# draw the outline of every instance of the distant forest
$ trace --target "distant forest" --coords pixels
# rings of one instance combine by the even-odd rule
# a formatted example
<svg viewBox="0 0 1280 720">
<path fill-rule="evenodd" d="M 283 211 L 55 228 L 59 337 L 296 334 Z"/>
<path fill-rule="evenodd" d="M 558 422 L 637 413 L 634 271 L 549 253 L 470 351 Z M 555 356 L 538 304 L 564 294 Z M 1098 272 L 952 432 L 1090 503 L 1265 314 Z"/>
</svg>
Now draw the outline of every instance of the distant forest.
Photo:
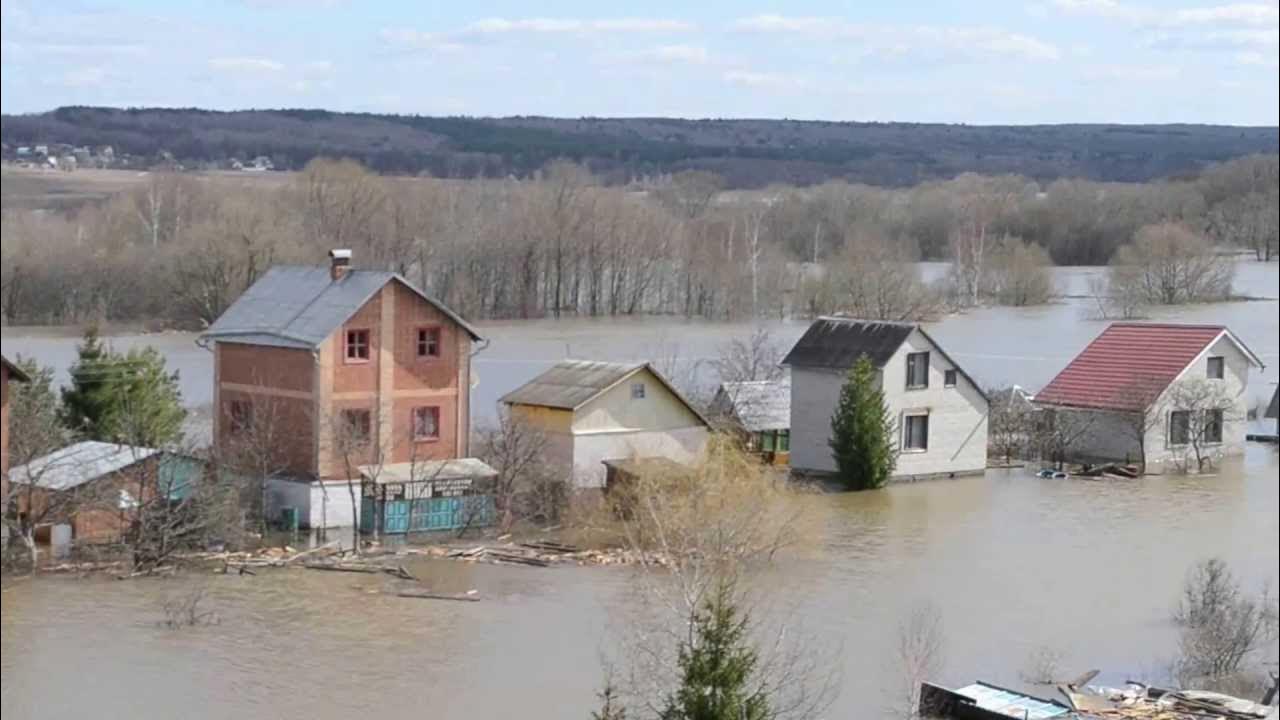
<svg viewBox="0 0 1280 720">
<path fill-rule="evenodd" d="M 128 109 L 64 107 L 46 113 L 0 116 L 0 138 L 11 147 L 47 143 L 114 147 L 115 152 L 154 160 L 166 152 L 187 167 L 226 167 L 232 160 L 268 156 L 277 169 L 300 169 L 317 156 L 346 157 L 380 173 L 459 178 L 530 176 L 556 158 L 573 159 L 609 185 L 688 170 L 707 170 L 722 176 L 728 188 L 759 188 L 770 184 L 811 185 L 834 179 L 891 187 L 905 187 L 970 172 L 992 175 L 1014 173 L 1043 182 L 1061 178 L 1131 182 L 1191 177 L 1210 164 L 1253 153 L 1276 153 L 1280 148 L 1278 128 L 1193 125 L 1080 125 L 992 126 L 731 119 L 607 118 L 562 119 L 539 117 L 478 118 L 408 116 L 284 109 L 219 112 L 196 109 Z"/>
</svg>

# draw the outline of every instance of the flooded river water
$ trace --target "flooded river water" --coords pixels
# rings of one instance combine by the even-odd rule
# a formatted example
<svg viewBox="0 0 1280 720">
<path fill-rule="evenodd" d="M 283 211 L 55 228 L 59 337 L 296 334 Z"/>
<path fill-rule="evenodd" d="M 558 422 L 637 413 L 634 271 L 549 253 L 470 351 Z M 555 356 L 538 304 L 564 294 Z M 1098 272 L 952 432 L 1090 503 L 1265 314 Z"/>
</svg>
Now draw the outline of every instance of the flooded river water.
<svg viewBox="0 0 1280 720">
<path fill-rule="evenodd" d="M 195 576 L 136 582 L 48 577 L 5 581 L 0 619 L 0 697 L 5 717 L 183 718 L 400 717 L 557 719 L 586 717 L 601 679 L 601 656 L 612 649 L 612 627 L 635 594 L 626 569 L 602 567 L 510 568 L 416 559 L 410 569 L 440 591 L 480 590 L 479 603 L 426 602 L 374 594 L 382 579 L 296 570 L 251 577 Z M 1224 557 L 1251 588 L 1276 578 L 1280 562 L 1280 467 L 1274 447 L 1255 445 L 1212 478 L 1157 477 L 1115 482 L 1040 480 L 1023 471 L 991 471 L 984 477 L 896 486 L 876 493 L 816 495 L 812 510 L 824 529 L 821 543 L 777 570 L 808 631 L 839 646 L 842 680 L 831 718 L 881 718 L 894 682 L 895 624 L 925 600 L 939 608 L 946 634 L 945 681 L 985 680 L 1016 686 L 1031 654 L 1052 647 L 1065 673 L 1099 666 L 1122 674 L 1162 677 L 1177 640 L 1168 618 L 1187 568 L 1210 556 Z M 484 324 L 493 344 L 478 357 L 474 405 L 481 416 L 505 392 L 565 355 L 636 359 L 676 350 L 688 364 L 711 358 L 720 344 L 750 328 L 698 323 L 613 320 Z M 1076 300 L 1042 308 L 979 310 L 929 327 L 946 348 L 983 383 L 1017 383 L 1036 390 L 1103 327 L 1087 318 L 1088 301 Z M 1229 324 L 1269 367 L 1251 380 L 1255 396 L 1269 395 L 1280 360 L 1280 318 L 1275 300 L 1181 308 L 1163 318 Z M 188 335 L 117 337 L 116 345 L 156 344 L 183 373 L 184 394 L 195 405 L 209 402 L 209 360 Z M 220 624 L 177 632 L 159 627 L 164 601 L 203 586 Z M 5 328 L 4 353 L 33 355 L 64 370 L 73 357 L 73 337 Z M 1276 266 L 1242 265 L 1242 292 L 1277 297 Z M 777 323 L 779 340 L 793 341 L 804 325 Z M 1063 272 L 1064 285 L 1087 282 L 1087 269 Z"/>
</svg>

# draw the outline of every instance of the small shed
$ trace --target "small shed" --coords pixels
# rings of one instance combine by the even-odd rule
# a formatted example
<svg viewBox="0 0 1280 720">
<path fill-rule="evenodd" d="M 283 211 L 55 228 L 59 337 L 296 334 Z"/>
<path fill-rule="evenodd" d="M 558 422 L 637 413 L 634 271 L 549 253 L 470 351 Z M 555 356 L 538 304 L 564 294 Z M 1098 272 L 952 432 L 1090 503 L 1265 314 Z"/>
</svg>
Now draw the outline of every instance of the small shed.
<svg viewBox="0 0 1280 720">
<path fill-rule="evenodd" d="M 713 402 L 713 416 L 723 419 L 728 429 L 742 435 L 748 451 L 758 454 L 767 462 L 783 465 L 788 463 L 790 452 L 791 393 L 790 378 L 786 377 L 778 380 L 728 382 L 721 385 Z"/>
<path fill-rule="evenodd" d="M 492 482 L 499 473 L 482 461 L 474 458 L 464 458 L 438 461 L 359 467 L 362 481 L 361 531 L 377 535 L 454 530 L 492 525 L 496 516 Z"/>
<path fill-rule="evenodd" d="M 513 418 L 544 434 L 548 440 L 547 460 L 568 470 L 578 488 L 602 488 L 606 479 L 605 460 L 619 460 L 636 457 L 664 457 L 679 463 L 692 462 L 703 452 L 711 427 L 706 417 L 649 363 L 616 363 L 566 359 L 502 398 Z"/>
</svg>

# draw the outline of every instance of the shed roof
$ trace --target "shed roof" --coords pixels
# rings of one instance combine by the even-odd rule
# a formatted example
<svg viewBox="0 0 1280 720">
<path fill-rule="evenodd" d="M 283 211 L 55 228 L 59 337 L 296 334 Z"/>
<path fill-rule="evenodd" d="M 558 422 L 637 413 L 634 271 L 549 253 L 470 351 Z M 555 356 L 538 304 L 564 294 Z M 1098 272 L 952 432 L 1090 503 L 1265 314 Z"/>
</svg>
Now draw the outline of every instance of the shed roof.
<svg viewBox="0 0 1280 720">
<path fill-rule="evenodd" d="M 1040 404 L 1106 410 L 1129 411 L 1140 409 L 1145 403 L 1144 397 L 1154 398 L 1164 391 L 1198 356 L 1224 335 L 1235 344 L 1252 364 L 1262 367 L 1261 361 L 1224 326 L 1162 323 L 1112 323 L 1060 372 L 1035 398 Z"/>
<path fill-rule="evenodd" d="M 709 424 L 702 412 L 695 407 L 664 377 L 649 363 L 617 363 L 569 359 L 562 361 L 525 384 L 502 397 L 500 402 L 510 405 L 524 405 L 574 411 L 641 371 L 647 371 L 705 424 Z"/>
<path fill-rule="evenodd" d="M 413 463 L 400 463 L 381 466 L 363 466 L 359 468 L 362 478 L 381 484 L 396 484 L 492 478 L 497 476 L 497 471 L 479 459 L 471 458 L 452 459 Z"/>
<path fill-rule="evenodd" d="M 1280 388 L 1278 388 L 1272 397 L 1267 411 L 1265 417 L 1273 419 L 1280 417 Z"/>
<path fill-rule="evenodd" d="M 240 296 L 202 335 L 202 339 L 308 349 L 317 347 L 387 284 L 394 281 L 402 284 L 459 325 L 475 340 L 481 339 L 476 330 L 445 305 L 429 297 L 397 273 L 369 270 L 350 270 L 337 280 L 332 279 L 329 267 L 297 266 L 277 266 L 272 268 Z"/>
<path fill-rule="evenodd" d="M 790 378 L 777 380 L 732 382 L 721 384 L 716 402 L 718 408 L 731 414 L 745 431 L 752 432 L 789 429 L 790 425 L 791 407 Z"/>
<path fill-rule="evenodd" d="M 972 699 L 979 708 L 1002 715 L 1029 720 L 1044 720 L 1066 716 L 1071 713 L 1070 708 L 1054 701 L 1044 700 L 985 683 L 978 682 L 955 691 L 960 695 Z"/>
<path fill-rule="evenodd" d="M 93 441 L 84 441 L 63 448 L 10 471 L 10 481 L 21 484 L 34 484 L 38 487 L 59 491 L 75 488 L 102 477 L 125 469 L 160 453 L 157 449 Z"/>
<path fill-rule="evenodd" d="M 830 317 L 821 317 L 815 320 L 783 360 L 782 365 L 836 369 L 846 369 L 851 367 L 859 357 L 866 355 L 875 367 L 883 367 L 918 325 L 910 323 L 862 320 Z"/>
<path fill-rule="evenodd" d="M 6 357 L 0 355 L 0 361 L 8 372 L 11 379 L 22 382 L 28 382 L 29 378 L 25 372 L 19 367 L 13 363 Z"/>
</svg>

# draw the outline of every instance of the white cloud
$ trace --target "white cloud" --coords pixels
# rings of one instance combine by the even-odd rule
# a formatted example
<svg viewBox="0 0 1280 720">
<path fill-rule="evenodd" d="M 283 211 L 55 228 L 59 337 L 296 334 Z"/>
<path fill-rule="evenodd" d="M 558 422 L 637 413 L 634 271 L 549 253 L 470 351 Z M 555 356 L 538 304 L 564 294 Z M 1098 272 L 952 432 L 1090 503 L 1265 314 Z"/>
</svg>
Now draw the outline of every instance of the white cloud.
<svg viewBox="0 0 1280 720">
<path fill-rule="evenodd" d="M 1055 45 L 1028 35 L 991 27 L 918 25 L 880 25 L 851 23 L 834 18 L 814 17 L 796 17 L 767 14 L 736 20 L 732 27 L 742 31 L 806 36 L 813 38 L 857 41 L 865 53 L 899 56 L 920 54 L 978 58 L 1016 58 L 1032 61 L 1052 61 L 1061 58 L 1061 52 Z"/>
<path fill-rule="evenodd" d="M 210 59 L 207 63 L 211 69 L 222 71 L 239 72 L 279 72 L 285 70 L 285 65 L 272 59 L 251 57 L 223 57 Z"/>
<path fill-rule="evenodd" d="M 811 83 L 807 78 L 783 73 L 750 71 L 746 70 L 732 70 L 724 72 L 722 77 L 728 83 L 747 87 L 780 91 L 792 91 L 799 90 L 809 87 Z"/>
<path fill-rule="evenodd" d="M 1266 26 L 1275 27 L 1280 21 L 1280 5 L 1259 3 L 1238 3 L 1171 10 L 1161 10 L 1142 5 L 1124 3 L 1117 0 L 1053 0 L 1053 5 L 1068 14 L 1084 15 L 1126 22 L 1149 27 L 1240 26 Z"/>
<path fill-rule="evenodd" d="M 638 60 L 667 63 L 698 65 L 706 65 L 712 62 L 712 55 L 705 47 L 693 45 L 684 45 L 679 44 L 657 46 L 640 52 L 636 56 Z"/>
<path fill-rule="evenodd" d="M 101 87 L 105 85 L 110 73 L 104 67 L 92 66 L 68 70 L 62 77 L 62 85 L 69 87 L 80 88 Z"/>
<path fill-rule="evenodd" d="M 693 24 L 685 21 L 670 19 L 630 18 L 608 19 L 532 18 L 521 19 L 487 18 L 468 25 L 462 32 L 482 34 L 525 33 L 634 33 L 687 32 L 696 28 Z"/>
</svg>

